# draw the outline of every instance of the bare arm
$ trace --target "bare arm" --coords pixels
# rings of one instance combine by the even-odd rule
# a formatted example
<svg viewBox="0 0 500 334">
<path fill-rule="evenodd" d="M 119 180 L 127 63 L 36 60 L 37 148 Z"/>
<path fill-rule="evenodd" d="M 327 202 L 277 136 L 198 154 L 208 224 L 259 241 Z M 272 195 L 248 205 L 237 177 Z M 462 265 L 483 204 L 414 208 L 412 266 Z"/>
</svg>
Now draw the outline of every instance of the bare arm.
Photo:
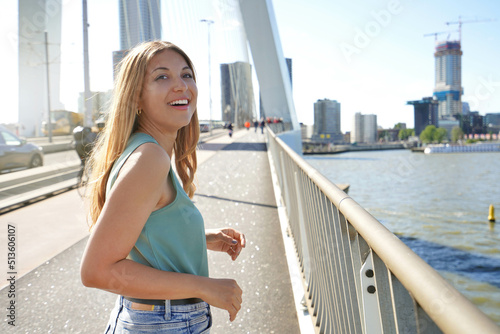
<svg viewBox="0 0 500 334">
<path fill-rule="evenodd" d="M 165 185 L 170 167 L 170 159 L 160 146 L 153 144 L 144 144 L 135 151 L 124 165 L 105 204 L 87 245 L 81 265 L 81 277 L 84 285 L 135 298 L 150 299 L 179 299 L 197 297 L 216 307 L 226 309 L 230 315 L 230 320 L 234 320 L 241 306 L 241 290 L 234 280 L 214 279 L 193 275 L 162 271 L 137 263 L 126 258 L 136 241 L 147 219 L 165 194 Z"/>
</svg>

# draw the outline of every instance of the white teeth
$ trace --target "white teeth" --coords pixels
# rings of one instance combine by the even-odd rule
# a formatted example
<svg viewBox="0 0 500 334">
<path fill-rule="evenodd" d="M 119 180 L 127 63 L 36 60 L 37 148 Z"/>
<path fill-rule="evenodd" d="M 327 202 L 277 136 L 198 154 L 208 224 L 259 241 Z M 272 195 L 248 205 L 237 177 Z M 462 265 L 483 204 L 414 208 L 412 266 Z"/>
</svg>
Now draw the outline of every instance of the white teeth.
<svg viewBox="0 0 500 334">
<path fill-rule="evenodd" d="M 188 104 L 188 100 L 186 99 L 182 99 L 184 100 L 179 100 L 173 101 L 168 104 L 172 105 L 184 105 Z"/>
</svg>

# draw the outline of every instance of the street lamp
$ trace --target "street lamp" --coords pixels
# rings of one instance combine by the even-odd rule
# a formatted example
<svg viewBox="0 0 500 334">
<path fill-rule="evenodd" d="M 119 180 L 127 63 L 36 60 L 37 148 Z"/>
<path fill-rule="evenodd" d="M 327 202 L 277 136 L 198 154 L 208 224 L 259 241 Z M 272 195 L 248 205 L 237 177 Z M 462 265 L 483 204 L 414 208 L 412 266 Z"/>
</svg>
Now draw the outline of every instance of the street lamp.
<svg viewBox="0 0 500 334">
<path fill-rule="evenodd" d="M 84 99 L 83 104 L 84 108 L 84 126 L 92 127 L 93 123 L 92 114 L 92 105 L 90 87 L 89 61 L 88 42 L 88 27 L 87 4 L 87 0 L 82 0 L 82 11 L 83 19 L 82 17 L 83 25 L 83 53 L 84 67 L 83 65 L 84 73 Z"/>
<path fill-rule="evenodd" d="M 46 73 L 47 93 L 48 115 L 48 120 L 47 124 L 48 128 L 49 143 L 52 143 L 52 120 L 51 113 L 50 92 L 50 76 L 49 63 L 48 42 L 48 32 L 44 31 L 45 52 L 46 64 Z"/>
<path fill-rule="evenodd" d="M 199 21 L 202 22 L 207 23 L 208 39 L 208 65 L 209 93 L 209 132 L 211 136 L 212 134 L 212 101 L 211 80 L 211 46 L 210 39 L 211 33 L 210 26 L 215 22 L 212 20 L 207 19 L 203 19 Z"/>
</svg>

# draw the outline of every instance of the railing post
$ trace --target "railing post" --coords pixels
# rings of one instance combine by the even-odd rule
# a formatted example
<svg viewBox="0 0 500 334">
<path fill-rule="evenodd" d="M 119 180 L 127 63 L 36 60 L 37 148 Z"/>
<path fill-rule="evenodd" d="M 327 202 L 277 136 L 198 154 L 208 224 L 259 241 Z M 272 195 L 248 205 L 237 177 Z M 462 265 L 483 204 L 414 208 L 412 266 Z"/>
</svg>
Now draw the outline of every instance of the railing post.
<svg viewBox="0 0 500 334">
<path fill-rule="evenodd" d="M 380 312 L 381 317 L 383 332 L 386 333 L 394 333 L 396 330 L 394 312 L 392 302 L 389 271 L 384 263 L 377 255 L 378 254 L 372 252 L 373 263 L 374 263 L 375 278 L 377 285 L 377 289 L 379 302 L 381 313 Z"/>
<path fill-rule="evenodd" d="M 306 234 L 305 219 L 305 215 L 304 211 L 303 206 L 304 201 L 302 197 L 303 195 L 303 188 L 301 183 L 299 180 L 298 172 L 295 172 L 294 175 L 296 189 L 298 217 L 297 218 L 300 236 L 300 250 L 303 261 L 303 269 L 305 278 L 307 283 L 309 279 L 310 275 L 310 261 Z"/>
<path fill-rule="evenodd" d="M 285 206 L 286 211 L 288 216 L 290 216 L 290 201 L 289 186 L 288 181 L 289 183 L 287 172 L 286 174 L 286 169 L 284 153 L 283 151 L 280 151 L 280 161 L 282 177 L 282 185 L 283 189 L 282 190 L 282 194 L 284 194 Z"/>
<path fill-rule="evenodd" d="M 380 312 L 378 292 L 375 276 L 374 264 L 372 250 L 370 253 L 362 267 L 360 272 L 361 278 L 363 309 L 364 307 L 364 332 L 372 334 L 382 334 L 383 332 Z"/>
<path fill-rule="evenodd" d="M 394 315 L 395 313 L 396 331 L 398 333 L 417 333 L 416 318 L 416 313 L 413 300 L 406 289 L 402 285 L 396 277 L 391 273 L 391 288 L 393 299 Z"/>
</svg>

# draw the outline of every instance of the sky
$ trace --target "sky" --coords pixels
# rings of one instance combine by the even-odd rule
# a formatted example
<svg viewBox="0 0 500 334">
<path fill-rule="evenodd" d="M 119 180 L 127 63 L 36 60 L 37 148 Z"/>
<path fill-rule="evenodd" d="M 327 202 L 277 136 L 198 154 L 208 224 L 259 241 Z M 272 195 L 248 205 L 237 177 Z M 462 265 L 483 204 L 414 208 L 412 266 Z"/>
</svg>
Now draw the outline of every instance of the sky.
<svg viewBox="0 0 500 334">
<path fill-rule="evenodd" d="M 298 120 L 306 124 L 314 124 L 314 103 L 319 99 L 335 100 L 341 104 L 341 126 L 343 133 L 352 129 L 354 113 L 376 114 L 379 127 L 390 128 L 400 121 L 413 128 L 413 108 L 405 102 L 432 96 L 434 85 L 434 60 L 435 36 L 426 34 L 446 32 L 437 36 L 438 40 L 458 40 L 458 24 L 445 24 L 462 20 L 462 85 L 464 89 L 463 101 L 469 102 L 471 110 L 483 114 L 500 111 L 500 2 L 495 0 L 419 0 L 385 0 L 363 1 L 313 0 L 271 0 L 284 56 L 293 60 L 293 97 Z M 193 60 L 197 70 L 199 93 L 198 112 L 201 119 L 220 118 L 220 98 L 218 64 L 251 58 L 243 43 L 235 41 L 234 36 L 241 36 L 241 28 L 235 11 L 221 24 L 222 8 L 231 8 L 235 0 L 197 0 L 196 6 L 184 4 L 196 3 L 192 0 L 162 0 L 163 39 L 169 40 L 184 48 Z M 112 51 L 119 50 L 118 19 L 118 0 L 88 0 L 89 30 L 90 82 L 92 92 L 112 89 Z M 69 111 L 77 108 L 78 92 L 83 91 L 82 4 L 81 0 L 61 0 L 63 7 L 61 54 L 59 58 L 61 69 L 61 102 Z M 9 123 L 17 121 L 17 65 L 15 39 L 17 28 L 17 1 L 0 0 L 0 46 L 0 65 L 2 76 L 0 91 L 3 107 L 0 113 L 0 123 Z M 207 25 L 199 21 L 206 18 L 215 20 L 211 30 L 211 60 L 212 86 L 208 85 L 208 60 Z M 213 104 L 211 113 L 208 101 L 208 92 L 212 92 Z"/>
</svg>

